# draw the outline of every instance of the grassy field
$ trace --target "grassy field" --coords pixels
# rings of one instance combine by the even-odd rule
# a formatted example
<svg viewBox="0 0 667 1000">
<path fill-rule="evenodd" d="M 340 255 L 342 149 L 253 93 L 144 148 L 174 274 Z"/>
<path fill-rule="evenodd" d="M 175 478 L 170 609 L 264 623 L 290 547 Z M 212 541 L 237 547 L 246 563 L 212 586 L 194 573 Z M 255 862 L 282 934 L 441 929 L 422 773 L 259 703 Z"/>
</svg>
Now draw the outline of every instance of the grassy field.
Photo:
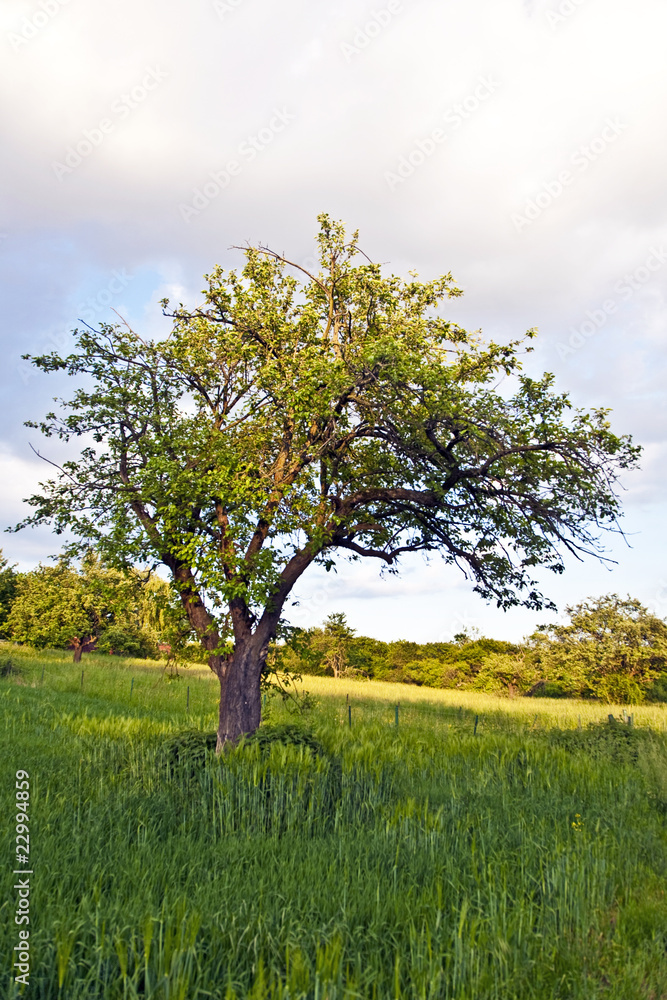
<svg viewBox="0 0 667 1000">
<path fill-rule="evenodd" d="M 0 989 L 5 997 L 183 1000 L 249 998 L 340 1000 L 586 998 L 659 1000 L 667 996 L 667 747 L 663 706 L 632 707 L 633 728 L 620 721 L 622 706 L 530 699 L 502 700 L 485 695 L 321 678 L 303 680 L 317 704 L 296 721 L 274 698 L 268 701 L 266 735 L 218 759 L 182 730 L 214 730 L 218 682 L 204 668 L 190 668 L 175 682 L 153 664 L 91 655 L 77 668 L 64 653 L 37 654 L 5 645 L 0 648 L 0 664 L 10 657 L 19 671 L 0 680 L 2 796 L 7 846 L 0 926 L 4 960 Z M 15 772 L 29 771 L 31 804 L 30 984 L 23 994 L 13 979 L 11 955 L 18 939 L 13 868 Z"/>
</svg>

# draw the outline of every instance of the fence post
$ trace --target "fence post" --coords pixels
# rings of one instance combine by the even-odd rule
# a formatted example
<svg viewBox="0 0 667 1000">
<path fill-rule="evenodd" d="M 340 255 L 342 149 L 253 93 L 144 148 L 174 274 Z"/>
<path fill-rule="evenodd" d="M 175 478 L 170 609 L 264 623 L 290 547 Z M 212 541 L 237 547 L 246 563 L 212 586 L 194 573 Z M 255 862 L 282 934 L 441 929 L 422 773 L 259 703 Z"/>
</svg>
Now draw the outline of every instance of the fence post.
<svg viewBox="0 0 667 1000">
<path fill-rule="evenodd" d="M 397 729 L 399 726 L 399 703 L 397 703 L 395 707 L 395 725 Z"/>
<path fill-rule="evenodd" d="M 349 703 L 349 695 L 348 697 L 348 722 L 350 729 L 352 725 L 351 706 Z"/>
<path fill-rule="evenodd" d="M 477 729 L 478 727 L 479 715 L 475 715 L 474 731 L 474 735 L 476 735 Z"/>
<path fill-rule="evenodd" d="M 134 682 L 134 678 L 132 677 L 131 681 L 131 685 L 130 698 L 132 695 Z"/>
</svg>

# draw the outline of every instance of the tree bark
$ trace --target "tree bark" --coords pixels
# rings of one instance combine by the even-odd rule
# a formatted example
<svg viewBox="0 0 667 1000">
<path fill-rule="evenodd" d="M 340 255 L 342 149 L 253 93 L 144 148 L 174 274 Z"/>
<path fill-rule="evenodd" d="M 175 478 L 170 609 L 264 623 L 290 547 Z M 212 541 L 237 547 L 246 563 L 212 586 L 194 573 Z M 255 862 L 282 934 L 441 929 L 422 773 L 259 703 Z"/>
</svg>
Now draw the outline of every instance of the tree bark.
<svg viewBox="0 0 667 1000">
<path fill-rule="evenodd" d="M 74 644 L 73 662 L 78 664 L 81 660 L 83 651 L 83 643 L 78 642 L 78 640 L 73 640 Z"/>
<path fill-rule="evenodd" d="M 215 621 L 202 602 L 191 567 L 179 562 L 167 552 L 161 559 L 171 570 L 189 621 L 205 649 L 209 650 L 209 667 L 218 676 L 220 684 L 220 701 L 216 753 L 220 752 L 245 734 L 254 732 L 261 723 L 261 678 L 268 654 L 269 644 L 274 637 L 276 629 L 285 600 L 295 582 L 315 557 L 317 551 L 299 552 L 292 558 L 281 574 L 280 583 L 252 632 L 254 620 L 242 597 L 231 599 L 229 606 L 234 636 L 234 652 L 227 658 L 215 652 L 221 644 Z"/>
<path fill-rule="evenodd" d="M 257 729 L 261 720 L 261 698 L 260 689 L 261 677 L 268 649 L 259 647 L 253 635 L 248 641 L 237 644 L 233 654 L 228 659 L 215 655 L 210 656 L 209 665 L 219 678 L 220 689 L 219 721 L 216 752 L 220 753 L 225 747 L 237 741 L 243 734 L 250 733 Z"/>
</svg>

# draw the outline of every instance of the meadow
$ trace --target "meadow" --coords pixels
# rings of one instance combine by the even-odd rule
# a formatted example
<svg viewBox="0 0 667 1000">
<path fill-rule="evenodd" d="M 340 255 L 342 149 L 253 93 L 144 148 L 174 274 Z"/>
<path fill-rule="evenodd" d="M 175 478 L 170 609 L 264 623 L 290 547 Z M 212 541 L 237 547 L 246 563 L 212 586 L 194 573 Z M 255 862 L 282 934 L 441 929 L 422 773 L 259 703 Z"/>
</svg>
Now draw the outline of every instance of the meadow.
<svg viewBox="0 0 667 1000">
<path fill-rule="evenodd" d="M 0 667 L 13 663 L 0 680 L 0 784 L 7 849 L 2 874 L 2 995 L 7 997 L 130 1000 L 354 1000 L 499 1000 L 555 998 L 660 1000 L 667 997 L 667 739 L 665 706 L 609 706 L 588 702 L 492 696 L 341 679 L 303 678 L 313 705 L 298 715 L 278 698 L 268 697 L 261 735 L 217 759 L 202 735 L 216 729 L 217 682 L 205 668 L 192 666 L 174 679 L 154 664 L 92 654 L 75 666 L 69 654 L 0 644 Z M 12 956 L 18 937 L 13 847 L 15 775 L 20 768 L 30 775 L 30 978 L 25 990 L 13 981 Z"/>
</svg>

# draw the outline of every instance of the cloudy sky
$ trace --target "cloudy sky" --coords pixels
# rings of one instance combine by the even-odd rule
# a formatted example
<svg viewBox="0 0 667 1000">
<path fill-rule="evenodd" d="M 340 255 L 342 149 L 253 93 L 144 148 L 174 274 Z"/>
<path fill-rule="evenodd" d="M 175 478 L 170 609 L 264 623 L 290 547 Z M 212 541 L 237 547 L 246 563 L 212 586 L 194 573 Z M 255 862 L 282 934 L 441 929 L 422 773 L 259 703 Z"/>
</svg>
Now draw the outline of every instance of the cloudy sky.
<svg viewBox="0 0 667 1000">
<path fill-rule="evenodd" d="M 21 354 L 68 348 L 76 321 L 116 320 L 114 309 L 145 335 L 167 330 L 157 302 L 165 296 L 195 305 L 205 271 L 240 263 L 231 246 L 259 240 L 302 260 L 312 255 L 317 213 L 324 211 L 360 230 L 364 251 L 398 274 L 416 268 L 425 279 L 450 270 L 466 295 L 450 305 L 450 317 L 493 338 L 510 338 L 536 325 L 541 335 L 527 366 L 532 375 L 548 369 L 580 407 L 610 406 L 615 431 L 632 434 L 645 448 L 642 469 L 624 479 L 626 541 L 610 538 L 609 553 L 617 564 L 569 563 L 565 576 L 543 578 L 544 588 L 560 606 L 609 591 L 631 594 L 667 616 L 665 545 L 667 203 L 665 126 L 667 6 L 663 0 L 397 0 L 271 3 L 266 0 L 144 0 L 140 5 L 128 0 L 3 0 L 0 13 L 2 135 L 4 143 L 0 244 L 2 261 L 3 415 L 0 445 L 0 522 L 15 524 L 46 468 L 29 449 L 45 445 L 23 422 L 40 417 L 65 385 L 21 362 Z M 414 556 L 399 577 L 380 578 L 377 565 L 341 565 L 337 575 L 313 572 L 302 580 L 292 621 L 312 625 L 332 611 L 344 611 L 358 632 L 385 638 L 444 639 L 465 628 L 517 639 L 551 616 L 516 609 L 505 614 L 479 600 L 457 570 Z M 57 540 L 42 530 L 3 535 L 4 555 L 26 570 L 58 550 Z"/>
</svg>

